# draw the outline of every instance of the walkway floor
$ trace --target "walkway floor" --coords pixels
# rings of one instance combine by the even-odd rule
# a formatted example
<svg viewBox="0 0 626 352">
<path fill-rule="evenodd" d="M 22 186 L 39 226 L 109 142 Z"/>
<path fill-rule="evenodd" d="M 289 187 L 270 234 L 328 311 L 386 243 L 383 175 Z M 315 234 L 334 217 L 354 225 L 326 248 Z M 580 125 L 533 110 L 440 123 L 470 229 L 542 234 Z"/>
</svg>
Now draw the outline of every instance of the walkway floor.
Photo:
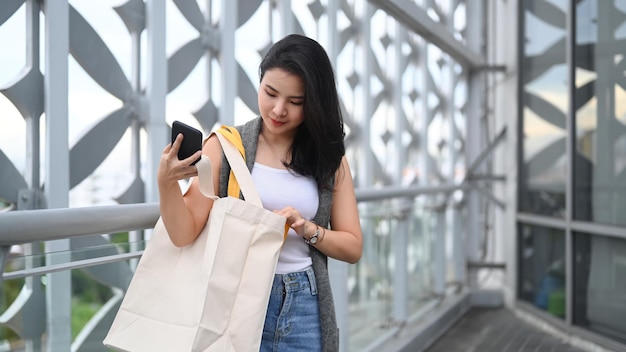
<svg viewBox="0 0 626 352">
<path fill-rule="evenodd" d="M 552 352 L 582 352 L 582 350 L 572 346 L 558 338 L 551 335 L 518 318 L 509 309 L 483 309 L 473 308 L 462 317 L 457 323 L 425 352 Z"/>
</svg>

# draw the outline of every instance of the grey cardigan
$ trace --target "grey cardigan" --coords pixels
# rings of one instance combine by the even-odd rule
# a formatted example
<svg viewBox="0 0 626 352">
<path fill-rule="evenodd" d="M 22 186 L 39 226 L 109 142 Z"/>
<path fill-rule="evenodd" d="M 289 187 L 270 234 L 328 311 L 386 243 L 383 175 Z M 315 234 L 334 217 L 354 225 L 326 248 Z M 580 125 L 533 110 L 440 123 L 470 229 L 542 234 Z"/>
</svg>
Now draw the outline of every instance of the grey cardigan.
<svg viewBox="0 0 626 352">
<path fill-rule="evenodd" d="M 335 352 L 339 350 L 339 334 L 336 319 L 334 305 L 328 272 L 327 260 L 327 256 L 312 246 L 311 248 L 312 267 L 314 271 L 318 290 L 318 299 L 320 315 L 320 321 L 322 336 L 323 351 L 328 352 Z M 250 171 L 252 170 L 255 160 L 262 118 L 258 117 L 242 125 L 236 127 L 241 135 L 245 150 L 246 159 L 246 163 Z M 328 190 L 319 190 L 319 205 L 317 213 L 313 220 L 321 226 L 328 227 L 333 196 L 332 191 Z M 220 185 L 219 196 L 223 197 L 227 195 L 228 176 L 230 172 L 230 168 L 227 161 L 224 156 L 220 173 Z"/>
</svg>

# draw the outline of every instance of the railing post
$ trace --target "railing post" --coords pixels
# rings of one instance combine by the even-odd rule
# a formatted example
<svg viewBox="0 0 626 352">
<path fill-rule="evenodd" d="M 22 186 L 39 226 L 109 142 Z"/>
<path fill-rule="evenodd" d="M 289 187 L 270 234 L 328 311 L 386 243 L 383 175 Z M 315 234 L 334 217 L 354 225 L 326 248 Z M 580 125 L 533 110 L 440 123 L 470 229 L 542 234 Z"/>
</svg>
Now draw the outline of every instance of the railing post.
<svg viewBox="0 0 626 352">
<path fill-rule="evenodd" d="M 455 281 L 457 285 L 464 285 L 466 280 L 466 263 L 467 263 L 465 251 L 464 238 L 464 231 L 462 225 L 460 206 L 452 203 L 451 215 L 452 233 L 451 239 L 454 242 L 451 244 L 452 248 L 452 252 L 454 269 Z"/>
<path fill-rule="evenodd" d="M 446 234 L 447 230 L 446 215 L 447 202 L 439 205 L 435 208 L 436 218 L 437 219 L 434 234 L 435 237 L 433 245 L 434 263 L 434 293 L 440 297 L 445 297 L 446 279 L 447 275 L 446 254 Z"/>
<path fill-rule="evenodd" d="M 405 323 L 408 319 L 408 265 L 408 256 L 407 249 L 409 245 L 409 221 L 411 212 L 410 207 L 412 203 L 412 199 L 399 199 L 399 204 L 401 212 L 396 219 L 398 223 L 396 231 L 392 235 L 395 263 L 393 275 L 393 318 L 396 323 Z"/>
</svg>

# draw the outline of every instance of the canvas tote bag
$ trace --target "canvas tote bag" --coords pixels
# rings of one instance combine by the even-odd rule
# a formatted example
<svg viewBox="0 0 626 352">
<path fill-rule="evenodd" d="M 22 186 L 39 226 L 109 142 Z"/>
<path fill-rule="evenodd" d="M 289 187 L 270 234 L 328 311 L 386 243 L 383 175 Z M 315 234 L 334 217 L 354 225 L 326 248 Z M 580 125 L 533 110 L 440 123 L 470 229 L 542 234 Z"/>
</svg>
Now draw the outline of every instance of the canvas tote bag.
<svg viewBox="0 0 626 352">
<path fill-rule="evenodd" d="M 209 158 L 205 157 L 197 164 L 202 193 L 206 196 L 216 199 L 205 227 L 197 239 L 190 245 L 180 248 L 172 244 L 160 218 L 155 226 L 154 231 L 140 260 L 112 326 L 103 342 L 105 346 L 120 351 L 180 352 L 193 351 L 258 351 L 274 273 L 286 230 L 286 219 L 263 208 L 249 172 L 239 150 L 223 136 L 242 144 L 236 129 L 224 127 L 216 133 L 245 200 L 229 196 L 220 199 L 214 194 Z"/>
</svg>

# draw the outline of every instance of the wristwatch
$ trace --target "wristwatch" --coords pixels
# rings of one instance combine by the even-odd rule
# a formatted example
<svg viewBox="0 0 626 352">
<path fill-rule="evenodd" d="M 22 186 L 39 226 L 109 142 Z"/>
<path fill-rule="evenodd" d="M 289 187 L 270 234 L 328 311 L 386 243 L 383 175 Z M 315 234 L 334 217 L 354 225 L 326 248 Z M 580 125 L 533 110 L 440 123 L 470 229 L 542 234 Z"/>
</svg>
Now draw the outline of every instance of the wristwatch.
<svg viewBox="0 0 626 352">
<path fill-rule="evenodd" d="M 305 243 L 314 245 L 318 242 L 320 233 L 320 229 L 319 226 L 316 225 L 316 230 L 314 234 L 310 237 L 307 239 L 308 238 L 304 238 Z"/>
</svg>

